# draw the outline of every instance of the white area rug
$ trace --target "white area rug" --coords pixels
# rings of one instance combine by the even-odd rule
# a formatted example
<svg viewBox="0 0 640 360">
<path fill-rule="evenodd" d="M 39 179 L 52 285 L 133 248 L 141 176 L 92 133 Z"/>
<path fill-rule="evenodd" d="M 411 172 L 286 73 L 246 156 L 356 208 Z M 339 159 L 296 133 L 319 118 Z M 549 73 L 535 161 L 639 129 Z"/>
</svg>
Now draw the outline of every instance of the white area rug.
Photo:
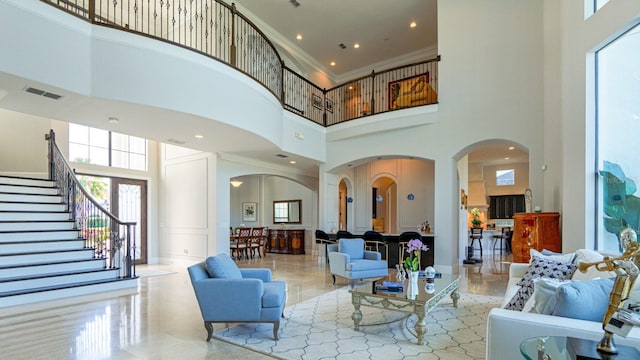
<svg viewBox="0 0 640 360">
<path fill-rule="evenodd" d="M 485 359 L 485 345 L 486 317 L 491 308 L 499 307 L 502 301 L 501 297 L 493 297 L 462 293 L 457 308 L 453 308 L 451 298 L 446 298 L 426 316 L 428 331 L 425 345 L 417 345 L 416 338 L 408 331 L 414 331 L 413 327 L 417 319 L 415 315 L 403 320 L 384 325 L 366 326 L 363 331 L 354 331 L 353 326 L 351 296 L 346 287 L 289 307 L 285 309 L 285 318 L 281 322 L 278 341 L 272 340 L 272 324 L 241 324 L 214 332 L 216 338 L 282 359 L 306 359 L 310 360 L 329 359 L 385 359 L 441 359 L 445 360 L 466 359 Z M 407 314 L 361 306 L 364 324 L 378 323 L 405 318 Z"/>
</svg>

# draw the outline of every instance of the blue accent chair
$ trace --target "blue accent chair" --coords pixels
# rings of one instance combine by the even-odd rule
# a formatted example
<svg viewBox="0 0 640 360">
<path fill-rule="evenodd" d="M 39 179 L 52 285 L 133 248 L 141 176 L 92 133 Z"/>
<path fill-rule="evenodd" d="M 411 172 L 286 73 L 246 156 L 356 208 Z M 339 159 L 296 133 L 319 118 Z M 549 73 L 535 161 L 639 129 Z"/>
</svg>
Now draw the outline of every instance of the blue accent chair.
<svg viewBox="0 0 640 360">
<path fill-rule="evenodd" d="M 363 239 L 359 238 L 343 239 L 338 240 L 338 245 L 329 245 L 329 264 L 333 279 L 333 284 L 335 284 L 336 275 L 342 277 L 349 279 L 351 281 L 358 279 L 386 277 L 388 274 L 388 266 L 387 261 L 381 260 L 381 252 L 365 250 L 365 244 Z"/>
<path fill-rule="evenodd" d="M 208 335 L 207 342 L 211 339 L 213 332 L 213 323 L 227 323 L 231 322 L 252 323 L 273 323 L 273 338 L 278 341 L 278 331 L 286 300 L 286 283 L 282 281 L 272 281 L 272 275 L 271 270 L 266 268 L 240 269 L 227 254 L 221 254 L 208 258 L 204 261 L 188 267 L 188 271 L 201 312 Z"/>
</svg>

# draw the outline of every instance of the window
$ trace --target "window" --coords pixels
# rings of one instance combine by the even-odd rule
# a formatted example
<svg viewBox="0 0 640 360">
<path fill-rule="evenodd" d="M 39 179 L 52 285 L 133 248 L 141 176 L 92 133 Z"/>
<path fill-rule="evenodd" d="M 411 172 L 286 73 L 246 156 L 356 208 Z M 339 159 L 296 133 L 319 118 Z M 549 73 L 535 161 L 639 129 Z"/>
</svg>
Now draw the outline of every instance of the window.
<svg viewBox="0 0 640 360">
<path fill-rule="evenodd" d="M 525 212 L 525 199 L 524 195 L 500 195 L 496 196 L 489 196 L 489 219 L 512 219 L 514 213 Z M 505 226 L 502 225 L 495 224 L 499 226 Z"/>
<path fill-rule="evenodd" d="M 75 162 L 145 171 L 147 170 L 147 140 L 142 138 L 117 133 L 108 131 L 70 123 L 69 126 L 69 157 L 70 161 Z"/>
<path fill-rule="evenodd" d="M 514 185 L 515 183 L 515 170 L 513 169 L 509 169 L 507 170 L 497 170 L 496 173 L 496 185 L 499 186 Z"/>
<path fill-rule="evenodd" d="M 608 44 L 596 53 L 596 152 L 597 166 L 596 173 L 597 184 L 596 207 L 597 211 L 595 215 L 597 223 L 596 240 L 597 249 L 606 252 L 620 252 L 617 235 L 622 227 L 629 226 L 640 232 L 638 221 L 640 214 L 640 194 L 631 183 L 640 184 L 640 171 L 637 160 L 640 156 L 640 149 L 637 145 L 637 136 L 640 131 L 640 103 L 637 98 L 640 93 L 640 26 L 636 26 Z M 612 166 L 604 164 L 615 164 L 624 174 L 625 185 L 617 195 L 610 192 L 615 181 L 611 178 L 606 182 L 597 172 Z M 605 198 L 606 190 L 610 196 Z"/>
</svg>

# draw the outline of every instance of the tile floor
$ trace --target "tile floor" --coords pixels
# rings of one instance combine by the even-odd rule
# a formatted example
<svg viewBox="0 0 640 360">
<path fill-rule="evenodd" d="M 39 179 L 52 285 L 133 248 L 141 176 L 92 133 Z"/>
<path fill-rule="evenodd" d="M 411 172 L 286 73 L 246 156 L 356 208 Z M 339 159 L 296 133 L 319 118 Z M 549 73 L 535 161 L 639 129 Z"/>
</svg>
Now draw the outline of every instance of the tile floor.
<svg viewBox="0 0 640 360">
<path fill-rule="evenodd" d="M 185 267 L 177 267 L 165 265 L 148 265 L 138 269 L 173 271 L 173 274 L 140 278 L 139 290 L 133 294 L 118 293 L 106 298 L 102 295 L 77 298 L 70 301 L 59 301 L 44 307 L 40 305 L 27 305 L 10 309 L 0 309 L 0 359 L 238 359 L 263 359 L 267 356 L 217 340 L 206 343 L 206 333 Z M 269 254 L 264 258 L 238 261 L 239 267 L 267 267 L 272 269 L 274 279 L 286 280 L 288 287 L 287 305 L 293 305 L 348 284 L 344 279 L 338 279 L 338 284 L 334 286 L 326 262 L 314 255 L 291 255 Z M 486 256 L 482 266 L 460 266 L 461 292 L 501 296 L 505 290 L 511 256 Z M 216 324 L 216 329 L 220 328 L 221 324 Z"/>
</svg>

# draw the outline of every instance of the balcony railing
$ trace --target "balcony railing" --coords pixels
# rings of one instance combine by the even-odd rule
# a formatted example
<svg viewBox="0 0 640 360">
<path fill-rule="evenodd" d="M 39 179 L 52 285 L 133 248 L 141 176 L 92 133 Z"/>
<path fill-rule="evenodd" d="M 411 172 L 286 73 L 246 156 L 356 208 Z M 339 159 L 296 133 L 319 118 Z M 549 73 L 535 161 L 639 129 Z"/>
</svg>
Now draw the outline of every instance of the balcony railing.
<svg viewBox="0 0 640 360">
<path fill-rule="evenodd" d="M 437 103 L 438 79 L 437 66 L 441 57 L 377 72 L 373 70 L 370 75 L 355 79 L 329 89 L 322 89 L 286 66 L 272 43 L 262 31 L 236 9 L 235 4 L 229 5 L 219 0 L 40 0 L 95 24 L 133 33 L 171 43 L 210 57 L 243 72 L 261 84 L 278 98 L 284 108 L 323 126 L 328 126 L 369 115 L 411 107 Z"/>
</svg>

